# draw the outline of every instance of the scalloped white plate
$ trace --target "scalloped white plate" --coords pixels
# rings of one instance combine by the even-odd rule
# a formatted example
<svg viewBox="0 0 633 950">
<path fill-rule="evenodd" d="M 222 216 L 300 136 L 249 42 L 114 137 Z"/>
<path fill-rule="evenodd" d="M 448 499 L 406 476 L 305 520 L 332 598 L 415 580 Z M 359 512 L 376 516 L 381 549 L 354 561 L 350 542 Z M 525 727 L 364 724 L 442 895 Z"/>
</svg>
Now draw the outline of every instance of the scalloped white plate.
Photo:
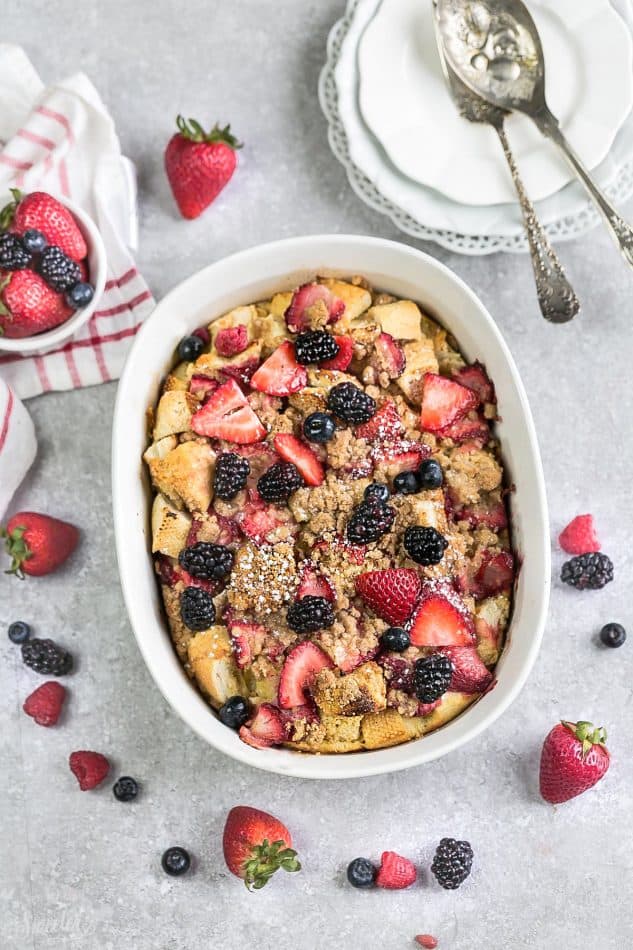
<svg viewBox="0 0 633 950">
<path fill-rule="evenodd" d="M 358 44 L 359 100 L 361 115 L 396 167 L 411 179 L 434 189 L 460 203 L 481 205 L 508 202 L 516 197 L 495 132 L 488 126 L 469 123 L 458 114 L 443 79 L 435 37 L 431 2 L 416 0 L 383 0 Z M 628 27 L 606 0 L 529 0 L 528 4 L 541 35 L 546 61 L 547 98 L 565 133 L 588 167 L 593 169 L 604 159 L 633 103 L 633 45 Z M 513 114 L 506 123 L 524 180 L 533 201 L 552 195 L 574 177 L 568 165 L 551 143 L 545 140 L 527 117 Z"/>
</svg>

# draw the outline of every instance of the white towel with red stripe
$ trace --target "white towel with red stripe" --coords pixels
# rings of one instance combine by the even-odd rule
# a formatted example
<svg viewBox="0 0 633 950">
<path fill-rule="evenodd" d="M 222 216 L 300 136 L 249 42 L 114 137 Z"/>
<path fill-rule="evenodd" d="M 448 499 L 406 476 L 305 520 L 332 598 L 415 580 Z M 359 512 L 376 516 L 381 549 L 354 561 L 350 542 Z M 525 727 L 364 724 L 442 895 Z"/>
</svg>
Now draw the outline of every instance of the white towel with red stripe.
<svg viewBox="0 0 633 950">
<path fill-rule="evenodd" d="M 69 341 L 40 357 L 0 353 L 0 375 L 23 400 L 51 390 L 64 390 L 106 382 L 119 377 L 134 333 L 155 306 L 151 292 L 136 268 L 131 250 L 136 244 L 136 218 L 134 178 L 130 161 L 123 157 L 114 124 L 93 84 L 81 73 L 45 88 L 22 48 L 0 42 L 0 206 L 10 200 L 9 187 L 16 187 L 26 192 L 42 190 L 65 196 L 84 208 L 93 217 L 103 237 L 108 259 L 108 279 L 105 292 L 91 320 Z M 0 466 L 0 483 L 5 473 Z"/>
<path fill-rule="evenodd" d="M 33 423 L 26 409 L 4 381 L 0 378 L 0 519 L 2 519 L 15 492 L 34 460 L 37 447 Z"/>
</svg>

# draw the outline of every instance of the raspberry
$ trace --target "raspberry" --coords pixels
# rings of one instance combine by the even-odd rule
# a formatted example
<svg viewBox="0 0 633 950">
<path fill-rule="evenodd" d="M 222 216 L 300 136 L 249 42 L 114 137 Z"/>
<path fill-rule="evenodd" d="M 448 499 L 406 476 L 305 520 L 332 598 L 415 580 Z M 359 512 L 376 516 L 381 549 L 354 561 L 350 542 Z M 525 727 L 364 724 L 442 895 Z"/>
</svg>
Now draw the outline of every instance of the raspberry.
<svg viewBox="0 0 633 950">
<path fill-rule="evenodd" d="M 180 608 L 182 621 L 190 630 L 197 632 L 208 629 L 215 623 L 215 607 L 211 595 L 202 589 L 195 587 L 188 587 L 181 593 Z"/>
<path fill-rule="evenodd" d="M 39 687 L 27 697 L 23 705 L 24 712 L 33 718 L 37 724 L 46 727 L 54 726 L 59 719 L 66 694 L 65 688 L 56 681 L 48 681 Z"/>
<path fill-rule="evenodd" d="M 234 558 L 233 554 L 226 546 L 207 542 L 198 542 L 193 545 L 184 549 L 179 556 L 179 563 L 184 570 L 194 577 L 204 580 L 220 580 L 232 570 Z"/>
<path fill-rule="evenodd" d="M 308 595 L 300 600 L 293 602 L 287 610 L 287 622 L 289 627 L 296 632 L 303 634 L 313 632 L 330 627 L 334 622 L 334 612 L 331 602 L 325 598 Z"/>
<path fill-rule="evenodd" d="M 282 461 L 271 466 L 258 480 L 257 489 L 261 497 L 267 502 L 279 502 L 286 501 L 293 492 L 304 486 L 304 480 L 295 465 L 290 462 Z"/>
<path fill-rule="evenodd" d="M 245 487 L 250 470 L 250 465 L 247 459 L 233 453 L 228 452 L 222 454 L 217 461 L 214 476 L 214 485 L 215 493 L 220 499 L 229 500 L 233 498 Z"/>
<path fill-rule="evenodd" d="M 563 564 L 561 572 L 561 580 L 579 590 L 590 589 L 600 589 L 613 580 L 614 572 L 613 563 L 607 555 L 600 553 L 588 553 L 572 558 Z"/>
<path fill-rule="evenodd" d="M 423 703 L 431 703 L 438 699 L 446 692 L 450 685 L 453 672 L 453 666 L 451 660 L 443 654 L 437 653 L 416 661 L 414 671 L 415 692 L 419 700 Z"/>
<path fill-rule="evenodd" d="M 425 566 L 438 564 L 442 559 L 448 543 L 445 537 L 434 528 L 413 526 L 406 529 L 404 536 L 404 546 L 407 553 L 415 562 Z"/>
<path fill-rule="evenodd" d="M 77 779 L 81 790 L 91 790 L 98 786 L 106 777 L 109 771 L 109 763 L 106 757 L 99 753 L 91 751 L 78 751 L 71 753 L 69 759 L 69 767 Z"/>
<path fill-rule="evenodd" d="M 298 335 L 295 342 L 295 354 L 297 362 L 303 365 L 319 363 L 332 359 L 338 355 L 339 345 L 331 334 L 321 330 L 307 330 Z"/>
<path fill-rule="evenodd" d="M 82 276 L 79 264 L 67 255 L 58 247 L 51 245 L 45 249 L 40 258 L 37 267 L 38 272 L 50 287 L 57 292 L 63 292 L 69 290 L 80 281 Z"/>
<path fill-rule="evenodd" d="M 592 515 L 586 514 L 575 517 L 559 535 L 559 544 L 566 553 L 574 555 L 580 555 L 600 551 L 600 544 L 595 534 Z"/>
<path fill-rule="evenodd" d="M 469 842 L 456 840 L 451 838 L 442 838 L 436 851 L 431 869 L 439 884 L 446 889 L 455 889 L 459 887 L 471 872 L 473 857 L 473 852 Z"/>
<path fill-rule="evenodd" d="M 361 389 L 351 383 L 340 383 L 332 388 L 328 394 L 327 404 L 330 411 L 346 422 L 356 425 L 368 422 L 376 413 L 377 407 L 375 400 Z"/>
</svg>

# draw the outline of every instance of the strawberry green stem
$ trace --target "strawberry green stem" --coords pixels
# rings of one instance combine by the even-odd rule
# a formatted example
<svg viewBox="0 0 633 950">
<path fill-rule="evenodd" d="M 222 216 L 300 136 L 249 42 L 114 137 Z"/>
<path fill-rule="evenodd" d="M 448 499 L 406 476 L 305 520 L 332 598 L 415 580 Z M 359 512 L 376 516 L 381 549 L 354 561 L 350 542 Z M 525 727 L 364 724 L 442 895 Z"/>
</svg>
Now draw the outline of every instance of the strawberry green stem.
<svg viewBox="0 0 633 950">
<path fill-rule="evenodd" d="M 576 723 L 568 721 L 562 721 L 562 725 L 570 731 L 582 744 L 583 759 L 594 745 L 605 746 L 607 735 L 606 729 L 603 727 L 596 728 L 591 722 L 585 721 L 580 721 Z"/>
<path fill-rule="evenodd" d="M 221 142 L 233 149 L 238 149 L 243 146 L 230 131 L 230 123 L 222 128 L 216 123 L 210 132 L 206 132 L 200 124 L 194 118 L 185 119 L 182 115 L 178 115 L 176 121 L 179 132 L 183 137 L 190 141 L 198 143 L 217 143 Z"/>
<path fill-rule="evenodd" d="M 11 188 L 10 191 L 13 197 L 13 201 L 9 202 L 0 212 L 0 230 L 7 230 L 12 224 L 17 207 L 23 196 L 20 190 L 16 188 Z"/>
<path fill-rule="evenodd" d="M 301 865 L 294 850 L 286 847 L 285 842 L 281 840 L 271 843 L 266 838 L 261 845 L 253 846 L 251 850 L 252 857 L 245 862 L 243 867 L 245 884 L 248 890 L 255 890 L 263 888 L 277 870 L 282 869 L 288 872 L 296 872 L 301 869 Z"/>
<path fill-rule="evenodd" d="M 5 538 L 5 544 L 6 550 L 12 559 L 11 567 L 5 573 L 14 575 L 21 579 L 25 578 L 22 566 L 25 561 L 33 556 L 33 553 L 24 539 L 24 535 L 27 529 L 23 526 L 16 526 L 10 533 L 4 529 L 0 530 L 0 537 Z"/>
</svg>

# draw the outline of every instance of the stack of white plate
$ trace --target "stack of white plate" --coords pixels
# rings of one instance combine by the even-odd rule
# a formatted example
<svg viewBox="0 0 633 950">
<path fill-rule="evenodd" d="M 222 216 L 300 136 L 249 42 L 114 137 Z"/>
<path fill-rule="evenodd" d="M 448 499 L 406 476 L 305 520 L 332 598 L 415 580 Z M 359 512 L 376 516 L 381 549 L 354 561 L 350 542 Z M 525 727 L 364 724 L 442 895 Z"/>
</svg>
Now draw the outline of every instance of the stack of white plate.
<svg viewBox="0 0 633 950">
<path fill-rule="evenodd" d="M 458 115 L 444 82 L 436 46 L 431 0 L 349 0 L 345 16 L 333 27 L 328 40 L 328 57 L 320 78 L 319 97 L 329 125 L 329 139 L 333 152 L 345 167 L 352 187 L 365 203 L 388 215 L 404 232 L 466 254 L 527 250 L 518 202 L 496 133 L 490 127 L 469 123 Z M 542 38 L 546 62 L 547 99 L 571 143 L 617 206 L 633 194 L 633 0 L 526 0 Z M 555 146 L 543 139 L 527 117 L 513 114 L 507 121 L 507 130 L 523 179 L 552 240 L 577 237 L 597 224 L 598 215 Z"/>
</svg>

